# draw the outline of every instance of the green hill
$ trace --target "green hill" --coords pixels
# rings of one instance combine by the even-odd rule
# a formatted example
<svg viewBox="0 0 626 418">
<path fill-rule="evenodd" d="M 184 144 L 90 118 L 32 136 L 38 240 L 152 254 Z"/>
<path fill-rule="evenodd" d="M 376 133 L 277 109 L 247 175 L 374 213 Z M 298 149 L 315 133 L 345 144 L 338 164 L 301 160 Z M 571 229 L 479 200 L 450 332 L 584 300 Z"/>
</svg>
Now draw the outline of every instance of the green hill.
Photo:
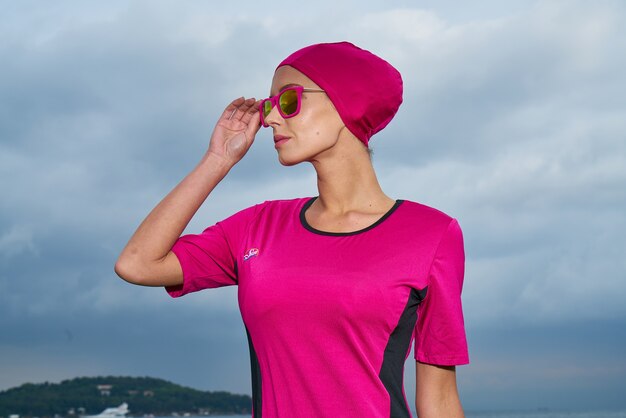
<svg viewBox="0 0 626 418">
<path fill-rule="evenodd" d="M 11 414 L 18 414 L 22 417 L 53 417 L 57 414 L 62 416 L 77 417 L 83 414 L 96 414 L 108 407 L 117 406 L 123 402 L 129 403 L 130 415 L 152 414 L 157 415 L 170 415 L 175 412 L 181 414 L 187 412 L 193 414 L 247 414 L 251 412 L 251 396 L 233 394 L 221 391 L 217 392 L 201 391 L 179 385 L 160 379 L 145 377 L 109 377 L 84 377 L 66 380 L 56 384 L 46 382 L 41 384 L 27 384 L 0 392 L 0 417 L 6 418 Z"/>
</svg>

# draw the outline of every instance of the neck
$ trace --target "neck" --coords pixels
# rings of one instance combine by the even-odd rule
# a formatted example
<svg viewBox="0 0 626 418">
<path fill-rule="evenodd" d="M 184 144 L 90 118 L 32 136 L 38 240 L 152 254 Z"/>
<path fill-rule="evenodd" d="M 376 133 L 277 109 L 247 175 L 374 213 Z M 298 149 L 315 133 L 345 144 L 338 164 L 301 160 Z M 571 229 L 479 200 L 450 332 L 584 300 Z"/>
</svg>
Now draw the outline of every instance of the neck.
<svg viewBox="0 0 626 418">
<path fill-rule="evenodd" d="M 337 145 L 321 156 L 312 161 L 317 174 L 317 183 L 319 194 L 319 203 L 321 210 L 340 215 L 351 211 L 376 212 L 389 207 L 394 201 L 384 194 L 378 181 L 370 158 L 366 148 L 356 139 L 342 138 Z"/>
</svg>

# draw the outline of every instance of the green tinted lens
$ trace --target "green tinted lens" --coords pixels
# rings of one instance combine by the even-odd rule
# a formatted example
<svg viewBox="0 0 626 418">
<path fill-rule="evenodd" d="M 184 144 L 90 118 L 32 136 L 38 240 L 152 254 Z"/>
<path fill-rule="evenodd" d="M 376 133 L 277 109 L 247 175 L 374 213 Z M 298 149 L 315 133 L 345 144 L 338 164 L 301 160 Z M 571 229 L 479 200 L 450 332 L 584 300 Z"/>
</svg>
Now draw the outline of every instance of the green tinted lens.
<svg viewBox="0 0 626 418">
<path fill-rule="evenodd" d="M 264 117 L 267 117 L 271 111 L 272 109 L 272 104 L 270 100 L 265 100 L 263 104 L 263 113 Z"/>
<path fill-rule="evenodd" d="M 297 92 L 294 90 L 287 90 L 280 95 L 279 100 L 280 109 L 282 110 L 283 114 L 288 116 L 293 114 L 297 111 L 298 105 L 298 101 Z"/>
</svg>

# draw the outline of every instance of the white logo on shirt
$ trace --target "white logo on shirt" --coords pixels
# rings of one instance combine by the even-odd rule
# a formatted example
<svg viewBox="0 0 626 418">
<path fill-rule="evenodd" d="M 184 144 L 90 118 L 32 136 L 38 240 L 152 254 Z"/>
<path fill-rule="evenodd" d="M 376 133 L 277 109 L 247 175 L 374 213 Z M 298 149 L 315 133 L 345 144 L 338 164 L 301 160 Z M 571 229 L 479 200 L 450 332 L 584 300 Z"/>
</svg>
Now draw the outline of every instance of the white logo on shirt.
<svg viewBox="0 0 626 418">
<path fill-rule="evenodd" d="M 258 255 L 259 253 L 259 249 L 255 248 L 250 248 L 243 257 L 245 262 L 247 260 L 250 258 Z"/>
</svg>

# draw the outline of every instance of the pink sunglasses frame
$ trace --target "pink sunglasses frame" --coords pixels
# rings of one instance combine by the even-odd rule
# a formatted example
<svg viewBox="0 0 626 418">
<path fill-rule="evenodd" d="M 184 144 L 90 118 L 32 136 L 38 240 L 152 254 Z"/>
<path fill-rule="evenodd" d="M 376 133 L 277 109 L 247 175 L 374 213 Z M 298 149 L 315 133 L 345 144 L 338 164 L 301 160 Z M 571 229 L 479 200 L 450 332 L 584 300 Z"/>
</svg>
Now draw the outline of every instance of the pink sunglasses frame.
<svg viewBox="0 0 626 418">
<path fill-rule="evenodd" d="M 260 120 L 263 127 L 269 127 L 269 125 L 265 122 L 264 111 L 263 112 L 265 102 L 270 101 L 271 105 L 271 109 L 277 108 L 280 114 L 283 119 L 287 119 L 296 116 L 300 111 L 302 99 L 302 92 L 320 92 L 325 93 L 325 90 L 309 89 L 305 88 L 302 86 L 289 86 L 282 90 L 276 95 L 262 100 L 259 105 Z M 290 90 L 295 90 L 297 95 L 297 107 L 294 113 L 288 115 L 284 113 L 280 106 L 280 96 L 284 93 Z"/>
</svg>

